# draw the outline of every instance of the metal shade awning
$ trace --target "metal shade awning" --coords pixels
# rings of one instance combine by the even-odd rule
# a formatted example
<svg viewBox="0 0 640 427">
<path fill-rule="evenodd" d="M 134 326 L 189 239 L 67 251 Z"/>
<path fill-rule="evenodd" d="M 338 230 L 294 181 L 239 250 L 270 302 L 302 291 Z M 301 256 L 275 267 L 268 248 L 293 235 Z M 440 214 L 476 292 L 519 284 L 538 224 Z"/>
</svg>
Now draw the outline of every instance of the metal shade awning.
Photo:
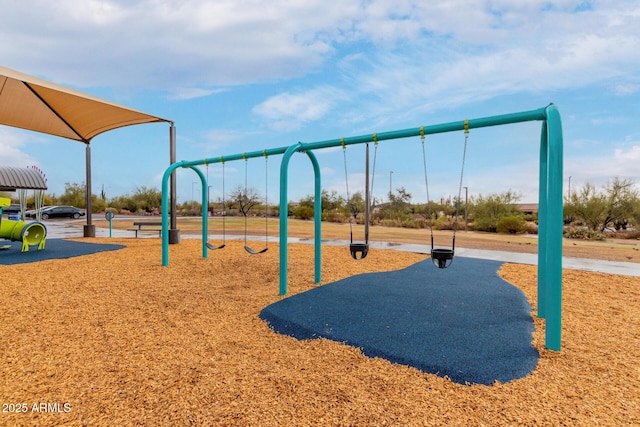
<svg viewBox="0 0 640 427">
<path fill-rule="evenodd" d="M 154 116 L 123 106 L 56 84 L 4 67 L 0 66 L 0 124 L 58 136 L 87 143 L 95 136 L 110 130 L 126 126 L 155 122 L 172 122 L 169 120 Z"/>
<path fill-rule="evenodd" d="M 46 190 L 47 188 L 46 181 L 43 176 L 38 170 L 31 168 L 24 168 L 0 166 L 0 191 L 14 191 L 17 189 L 23 189 Z"/>
</svg>

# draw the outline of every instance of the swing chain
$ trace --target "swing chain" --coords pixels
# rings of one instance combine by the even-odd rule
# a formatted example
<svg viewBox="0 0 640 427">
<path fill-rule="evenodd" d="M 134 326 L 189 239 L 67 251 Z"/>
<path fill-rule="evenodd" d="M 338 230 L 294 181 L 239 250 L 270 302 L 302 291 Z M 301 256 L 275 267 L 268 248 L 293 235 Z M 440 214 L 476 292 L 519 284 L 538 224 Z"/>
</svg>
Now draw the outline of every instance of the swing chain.
<svg viewBox="0 0 640 427">
<path fill-rule="evenodd" d="M 429 221 L 431 242 L 431 248 L 433 251 L 433 242 L 434 238 L 433 233 L 433 221 L 432 216 L 430 199 L 428 182 L 427 167 L 426 161 L 425 140 L 424 126 L 420 126 L 420 134 L 422 149 L 423 165 L 425 184 L 427 199 L 427 220 Z"/>
<path fill-rule="evenodd" d="M 469 122 L 467 118 L 464 122 L 464 130 L 465 136 L 463 152 L 461 171 L 460 178 L 458 194 L 456 205 L 456 216 L 454 222 L 454 228 L 453 232 L 454 246 L 455 244 L 455 236 L 457 229 L 459 213 L 461 202 L 461 193 L 463 181 L 466 156 L 467 146 L 469 134 Z"/>
<path fill-rule="evenodd" d="M 343 149 L 344 166 L 345 176 L 346 190 L 347 200 L 347 204 L 349 208 L 349 221 L 351 227 L 351 222 L 352 210 L 350 194 L 349 190 L 348 177 L 347 165 L 346 150 L 346 146 L 344 138 L 341 138 L 341 145 Z"/>
<path fill-rule="evenodd" d="M 265 213 L 264 211 L 265 219 L 265 244 L 268 248 L 268 157 L 266 149 L 263 150 L 263 155 L 265 159 Z"/>
<path fill-rule="evenodd" d="M 369 200 L 371 200 L 371 194 L 373 193 L 374 179 L 375 177 L 376 163 L 378 144 L 377 133 L 374 133 L 373 136 L 374 147 L 374 151 L 373 168 L 371 178 L 371 185 L 369 191 Z"/>
</svg>

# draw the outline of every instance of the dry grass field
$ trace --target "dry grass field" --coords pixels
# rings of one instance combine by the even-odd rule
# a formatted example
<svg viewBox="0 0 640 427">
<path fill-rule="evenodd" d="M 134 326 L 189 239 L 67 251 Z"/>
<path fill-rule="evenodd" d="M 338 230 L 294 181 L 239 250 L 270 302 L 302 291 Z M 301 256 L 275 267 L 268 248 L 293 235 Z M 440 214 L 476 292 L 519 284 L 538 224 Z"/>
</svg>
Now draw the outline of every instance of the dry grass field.
<svg viewBox="0 0 640 427">
<path fill-rule="evenodd" d="M 640 278 L 565 270 L 563 277 L 563 347 L 561 353 L 544 349 L 544 321 L 536 317 L 536 269 L 532 266 L 505 264 L 498 274 L 524 292 L 533 307 L 532 315 L 536 328 L 531 340 L 540 353 L 539 365 L 529 376 L 509 383 L 488 386 L 455 384 L 445 378 L 363 355 L 357 348 L 326 340 L 301 341 L 274 333 L 258 316 L 261 309 L 283 297 L 278 296 L 278 244 L 259 257 L 248 255 L 237 240 L 201 259 L 199 240 L 190 238 L 170 247 L 170 265 L 162 268 L 160 239 L 81 239 L 90 242 L 123 244 L 125 249 L 62 260 L 50 260 L 31 264 L 0 266 L 0 363 L 1 426 L 201 426 L 385 426 L 561 426 L 640 426 Z M 364 261 L 352 261 L 345 247 L 323 247 L 323 283 L 366 272 L 397 270 L 424 259 L 424 255 L 375 250 Z M 313 245 L 298 244 L 290 246 L 289 285 L 290 295 L 313 289 Z M 528 244 L 510 238 L 506 246 L 528 248 Z M 632 249 L 606 248 L 608 252 L 638 254 Z M 16 414 L 16 407 L 28 409 Z"/>
</svg>

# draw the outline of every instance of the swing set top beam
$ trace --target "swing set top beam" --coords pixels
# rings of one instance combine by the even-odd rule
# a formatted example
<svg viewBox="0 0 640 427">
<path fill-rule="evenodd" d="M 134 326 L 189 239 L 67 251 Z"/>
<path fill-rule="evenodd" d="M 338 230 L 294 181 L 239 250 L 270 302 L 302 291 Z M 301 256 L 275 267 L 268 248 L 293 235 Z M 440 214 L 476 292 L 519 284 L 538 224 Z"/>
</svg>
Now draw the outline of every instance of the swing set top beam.
<svg viewBox="0 0 640 427">
<path fill-rule="evenodd" d="M 547 119 L 547 106 L 539 109 L 515 113 L 452 122 L 384 132 L 306 143 L 299 141 L 297 151 L 306 151 L 341 146 L 351 145 L 386 140 L 397 139 L 433 134 L 444 133 L 469 129 L 495 126 L 530 121 L 542 121 Z M 265 157 L 284 154 L 291 146 L 284 146 L 275 148 L 254 151 L 190 161 L 184 161 L 178 162 L 177 167 L 188 167 L 241 160 L 246 160 L 250 158 Z"/>
</svg>

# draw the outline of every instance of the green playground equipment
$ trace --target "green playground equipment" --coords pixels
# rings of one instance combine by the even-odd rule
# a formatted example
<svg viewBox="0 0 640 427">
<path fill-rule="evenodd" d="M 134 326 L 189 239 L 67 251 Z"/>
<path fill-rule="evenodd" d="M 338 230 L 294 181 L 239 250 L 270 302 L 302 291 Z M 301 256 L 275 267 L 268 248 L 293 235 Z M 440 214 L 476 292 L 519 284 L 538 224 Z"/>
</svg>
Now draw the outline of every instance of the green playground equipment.
<svg viewBox="0 0 640 427">
<path fill-rule="evenodd" d="M 172 174 L 177 168 L 190 168 L 199 175 L 202 185 L 202 206 L 208 206 L 208 185 L 204 174 L 196 165 L 233 161 L 265 156 L 283 155 L 280 168 L 280 206 L 288 206 L 288 167 L 290 159 L 296 152 L 305 153 L 311 161 L 315 176 L 314 191 L 314 283 L 321 283 L 321 183 L 320 168 L 313 150 L 342 146 L 436 134 L 533 121 L 542 121 L 540 142 L 539 189 L 538 274 L 538 317 L 546 319 L 545 345 L 548 349 L 559 351 L 561 347 L 562 289 L 562 249 L 563 203 L 562 189 L 563 173 L 563 139 L 560 113 L 555 105 L 551 104 L 540 109 L 433 125 L 427 125 L 414 128 L 307 143 L 299 142 L 290 146 L 191 161 L 182 161 L 174 163 L 167 168 L 163 176 L 162 185 L 162 265 L 167 266 L 169 262 L 169 181 Z M 288 209 L 280 209 L 279 284 L 280 295 L 287 295 L 288 247 Z M 203 209 L 202 226 L 202 258 L 208 258 L 207 238 L 208 234 L 208 222 L 207 211 Z"/>
<path fill-rule="evenodd" d="M 0 238 L 9 240 L 22 242 L 22 252 L 27 252 L 31 246 L 37 245 L 38 250 L 44 250 L 46 238 L 46 227 L 41 222 L 35 222 L 27 223 L 23 221 L 7 220 L 9 219 L 2 220 L 2 208 L 10 206 L 10 199 L 0 197 Z"/>
</svg>

